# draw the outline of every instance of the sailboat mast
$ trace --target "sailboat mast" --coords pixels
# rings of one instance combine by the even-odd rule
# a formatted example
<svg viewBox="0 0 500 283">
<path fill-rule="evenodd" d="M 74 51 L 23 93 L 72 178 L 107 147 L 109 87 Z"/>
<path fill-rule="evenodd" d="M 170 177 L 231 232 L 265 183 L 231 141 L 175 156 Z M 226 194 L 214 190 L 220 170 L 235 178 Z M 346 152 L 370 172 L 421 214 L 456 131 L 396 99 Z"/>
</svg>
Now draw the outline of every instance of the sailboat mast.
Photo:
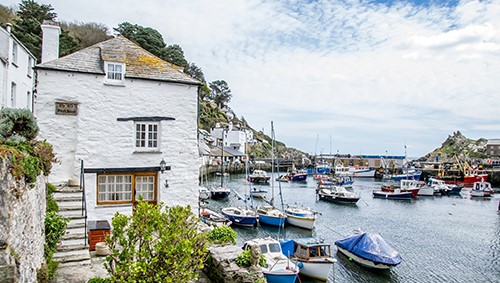
<svg viewBox="0 0 500 283">
<path fill-rule="evenodd" d="M 275 207 L 274 206 L 274 168 L 275 164 L 274 160 L 275 160 L 274 152 L 275 148 L 274 133 L 273 121 L 271 121 L 271 143 L 272 147 L 271 156 L 272 174 L 271 175 L 273 179 L 273 181 L 271 185 L 272 189 L 271 206 Z"/>
<path fill-rule="evenodd" d="M 222 136 L 221 153 L 221 188 L 223 187 L 224 169 L 224 148 L 223 150 L 224 144 L 224 129 L 222 129 Z"/>
</svg>

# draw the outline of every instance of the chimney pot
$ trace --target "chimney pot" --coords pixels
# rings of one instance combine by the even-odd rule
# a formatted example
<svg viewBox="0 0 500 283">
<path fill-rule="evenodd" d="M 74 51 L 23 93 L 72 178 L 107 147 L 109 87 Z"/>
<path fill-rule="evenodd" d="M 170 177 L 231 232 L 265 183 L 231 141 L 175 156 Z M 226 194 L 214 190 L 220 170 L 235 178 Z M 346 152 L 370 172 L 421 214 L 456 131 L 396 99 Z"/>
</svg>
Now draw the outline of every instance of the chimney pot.
<svg viewBox="0 0 500 283">
<path fill-rule="evenodd" d="M 9 33 L 11 33 L 12 24 L 10 23 L 6 23 L 5 27 L 6 25 L 6 31 Z"/>
</svg>

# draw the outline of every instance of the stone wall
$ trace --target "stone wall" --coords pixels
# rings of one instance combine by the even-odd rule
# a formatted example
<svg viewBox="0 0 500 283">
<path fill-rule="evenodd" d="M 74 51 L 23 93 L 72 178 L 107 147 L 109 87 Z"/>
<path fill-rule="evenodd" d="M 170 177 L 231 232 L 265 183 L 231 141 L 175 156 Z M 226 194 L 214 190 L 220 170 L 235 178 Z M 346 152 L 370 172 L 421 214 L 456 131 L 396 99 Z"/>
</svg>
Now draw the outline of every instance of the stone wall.
<svg viewBox="0 0 500 283">
<path fill-rule="evenodd" d="M 209 248 L 209 254 L 208 259 L 205 265 L 204 272 L 212 282 L 237 283 L 243 283 L 266 282 L 263 273 L 260 271 L 253 271 L 249 269 L 239 267 L 234 260 L 244 251 L 240 247 L 234 246 L 213 246 Z"/>
<path fill-rule="evenodd" d="M 46 206 L 45 178 L 41 176 L 38 177 L 36 182 L 33 187 L 23 181 L 16 181 L 10 173 L 9 160 L 4 160 L 0 159 L 0 282 L 36 282 L 37 271 L 41 266 L 44 261 L 44 221 Z"/>
</svg>

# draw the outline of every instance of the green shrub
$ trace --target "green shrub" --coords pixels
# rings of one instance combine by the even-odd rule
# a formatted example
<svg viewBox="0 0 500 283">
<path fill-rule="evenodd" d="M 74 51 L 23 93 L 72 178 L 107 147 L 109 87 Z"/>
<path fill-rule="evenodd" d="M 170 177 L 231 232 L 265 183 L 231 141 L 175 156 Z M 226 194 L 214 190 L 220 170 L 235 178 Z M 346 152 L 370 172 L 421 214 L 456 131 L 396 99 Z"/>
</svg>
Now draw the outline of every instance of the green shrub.
<svg viewBox="0 0 500 283">
<path fill-rule="evenodd" d="M 46 194 L 47 206 L 46 211 L 49 212 L 58 212 L 59 208 L 57 203 L 54 199 L 53 197 L 53 193 L 56 191 L 56 187 L 49 183 L 47 183 L 46 188 Z"/>
<path fill-rule="evenodd" d="M 111 279 L 107 278 L 103 278 L 95 277 L 97 278 L 92 278 L 87 281 L 87 283 L 110 283 L 112 282 Z"/>
<path fill-rule="evenodd" d="M 236 232 L 230 227 L 225 225 L 223 226 L 216 227 L 209 232 L 208 232 L 207 236 L 209 241 L 214 244 L 236 244 L 236 240 L 237 236 Z"/>
<path fill-rule="evenodd" d="M 162 212 L 162 204 L 150 204 L 146 202 L 139 201 L 132 215 L 128 216 L 116 213 L 112 220 L 112 231 L 106 241 L 111 250 L 111 255 L 107 257 L 104 265 L 111 277 L 111 282 L 170 282 L 181 283 L 189 281 L 197 276 L 197 270 L 201 269 L 207 253 L 207 243 L 206 234 L 197 232 L 198 219 L 191 212 L 190 207 L 166 207 Z"/>
<path fill-rule="evenodd" d="M 249 267 L 250 265 L 250 257 L 251 257 L 250 253 L 250 249 L 246 249 L 248 250 L 244 250 L 236 259 L 237 266 L 238 265 L 242 267 Z M 261 254 L 259 260 L 259 265 L 262 266 L 266 266 L 266 260 L 264 256 L 264 255 Z"/>
<path fill-rule="evenodd" d="M 46 260 L 48 255 L 50 258 L 56 250 L 62 236 L 66 235 L 66 229 L 69 219 L 66 219 L 59 215 L 55 211 L 46 212 L 45 219 L 45 238 L 46 240 L 45 247 Z"/>
</svg>

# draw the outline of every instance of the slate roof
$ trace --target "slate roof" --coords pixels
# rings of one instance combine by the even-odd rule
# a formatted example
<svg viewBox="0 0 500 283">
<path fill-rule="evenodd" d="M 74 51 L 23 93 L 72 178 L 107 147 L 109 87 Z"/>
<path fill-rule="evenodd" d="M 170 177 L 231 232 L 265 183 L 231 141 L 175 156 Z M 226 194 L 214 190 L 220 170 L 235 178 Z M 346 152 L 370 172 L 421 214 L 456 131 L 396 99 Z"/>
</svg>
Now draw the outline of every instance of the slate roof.
<svg viewBox="0 0 500 283">
<path fill-rule="evenodd" d="M 36 69 L 45 69 L 105 75 L 104 65 L 104 61 L 125 63 L 125 78 L 136 78 L 157 80 L 193 84 L 201 84 L 198 80 L 192 78 L 183 72 L 181 67 L 174 65 L 159 58 L 123 36 L 119 36 L 96 44 L 60 58 L 37 65 Z"/>
</svg>

